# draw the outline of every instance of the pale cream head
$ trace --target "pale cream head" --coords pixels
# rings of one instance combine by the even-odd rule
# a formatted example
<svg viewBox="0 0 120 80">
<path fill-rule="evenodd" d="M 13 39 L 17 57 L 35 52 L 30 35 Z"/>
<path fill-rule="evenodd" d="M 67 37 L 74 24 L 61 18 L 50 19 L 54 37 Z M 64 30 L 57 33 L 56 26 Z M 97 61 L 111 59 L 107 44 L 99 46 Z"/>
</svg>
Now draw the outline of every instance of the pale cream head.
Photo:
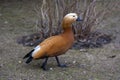
<svg viewBox="0 0 120 80">
<path fill-rule="evenodd" d="M 64 20 L 70 23 L 75 22 L 77 20 L 78 16 L 76 13 L 71 13 L 67 14 L 64 18 Z"/>
<path fill-rule="evenodd" d="M 76 13 L 70 13 L 66 15 L 65 14 L 65 18 L 64 16 L 62 23 L 62 26 L 64 29 L 70 27 L 72 26 L 70 25 L 76 21 L 82 21 L 82 19 L 80 19 Z"/>
</svg>

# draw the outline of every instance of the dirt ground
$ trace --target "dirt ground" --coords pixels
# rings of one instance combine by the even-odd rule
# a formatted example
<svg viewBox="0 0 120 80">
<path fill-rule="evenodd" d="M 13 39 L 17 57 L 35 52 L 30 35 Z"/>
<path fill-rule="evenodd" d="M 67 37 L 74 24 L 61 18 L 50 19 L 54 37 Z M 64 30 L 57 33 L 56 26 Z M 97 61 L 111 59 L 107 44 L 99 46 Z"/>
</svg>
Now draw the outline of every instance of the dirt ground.
<svg viewBox="0 0 120 80">
<path fill-rule="evenodd" d="M 43 60 L 38 60 L 32 61 L 29 65 L 25 64 L 23 59 L 22 58 L 22 57 L 33 48 L 29 47 L 25 47 L 16 43 L 16 39 L 21 36 L 30 34 L 34 32 L 36 32 L 35 24 L 36 18 L 34 11 L 33 13 L 34 6 L 33 8 L 34 3 L 30 1 L 22 1 L 24 2 L 18 1 L 20 2 L 1 2 L 0 5 L 0 80 L 120 80 L 120 11 L 117 10 L 111 14 L 111 17 L 109 17 L 104 21 L 99 29 L 103 32 L 113 35 L 114 37 L 111 43 L 103 46 L 104 47 L 98 48 L 89 49 L 81 50 L 70 50 L 64 55 L 60 56 L 61 63 L 65 63 L 69 66 L 66 68 L 60 68 L 56 66 L 56 62 L 54 58 L 50 58 L 47 67 L 51 68 L 50 69 L 49 71 L 43 71 L 40 67 Z"/>
</svg>

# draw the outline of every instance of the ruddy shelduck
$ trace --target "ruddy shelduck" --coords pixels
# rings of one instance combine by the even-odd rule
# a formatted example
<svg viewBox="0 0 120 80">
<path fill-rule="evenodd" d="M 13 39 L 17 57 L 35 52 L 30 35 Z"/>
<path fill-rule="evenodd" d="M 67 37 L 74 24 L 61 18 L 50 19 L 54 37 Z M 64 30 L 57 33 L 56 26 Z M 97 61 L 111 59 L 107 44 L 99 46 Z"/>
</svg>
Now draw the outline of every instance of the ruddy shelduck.
<svg viewBox="0 0 120 80">
<path fill-rule="evenodd" d="M 61 67 L 66 67 L 66 65 L 60 64 L 58 57 L 58 56 L 63 54 L 67 51 L 68 51 L 69 48 L 73 45 L 74 39 L 74 35 L 72 29 L 72 23 L 76 21 L 81 21 L 81 20 L 77 15 L 76 13 L 70 13 L 66 15 L 63 19 L 62 24 L 63 32 L 61 34 L 54 36 L 52 36 L 46 39 L 42 42 L 36 47 L 32 50 L 26 55 L 25 54 L 24 59 L 27 58 L 28 58 L 26 62 L 26 63 L 30 63 L 33 59 L 44 59 L 45 57 L 45 60 L 42 65 L 41 68 L 44 70 L 46 70 L 46 65 L 49 57 L 55 57 L 55 58 L 57 61 L 58 66 Z"/>
</svg>

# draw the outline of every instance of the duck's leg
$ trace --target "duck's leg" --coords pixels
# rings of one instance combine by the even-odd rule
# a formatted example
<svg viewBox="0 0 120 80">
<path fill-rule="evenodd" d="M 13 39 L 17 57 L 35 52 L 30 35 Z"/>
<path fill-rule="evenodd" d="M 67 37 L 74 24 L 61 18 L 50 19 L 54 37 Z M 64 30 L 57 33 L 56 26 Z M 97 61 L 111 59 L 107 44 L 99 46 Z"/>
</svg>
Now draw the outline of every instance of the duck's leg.
<svg viewBox="0 0 120 80">
<path fill-rule="evenodd" d="M 46 66 L 48 59 L 48 57 L 46 57 L 44 62 L 43 63 L 41 67 L 43 70 L 47 70 Z"/>
<path fill-rule="evenodd" d="M 59 67 L 68 67 L 64 64 L 61 64 L 58 57 L 56 56 L 55 56 L 57 63 Z"/>
</svg>

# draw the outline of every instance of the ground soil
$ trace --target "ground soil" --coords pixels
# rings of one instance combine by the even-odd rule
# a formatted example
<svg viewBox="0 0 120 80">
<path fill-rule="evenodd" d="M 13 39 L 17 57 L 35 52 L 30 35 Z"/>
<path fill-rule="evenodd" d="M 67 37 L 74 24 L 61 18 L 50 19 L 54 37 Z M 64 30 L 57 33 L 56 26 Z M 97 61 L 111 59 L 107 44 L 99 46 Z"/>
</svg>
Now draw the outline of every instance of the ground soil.
<svg viewBox="0 0 120 80">
<path fill-rule="evenodd" d="M 64 55 L 60 56 L 60 59 L 61 63 L 65 63 L 69 66 L 66 68 L 61 68 L 57 67 L 56 62 L 54 58 L 50 58 L 47 67 L 51 70 L 45 71 L 43 71 L 40 67 L 43 61 L 44 60 L 35 60 L 33 61 L 29 64 L 28 65 L 23 62 L 25 62 L 22 58 L 24 55 L 32 49 L 32 47 L 25 47 L 22 45 L 16 43 L 16 39 L 21 36 L 30 34 L 36 32 L 35 24 L 36 18 L 35 14 L 33 11 L 33 5 L 34 3 L 30 1 L 21 1 L 22 0 L 15 2 L 16 1 L 10 2 L 1 2 L 0 5 L 0 80 L 120 80 L 120 15 L 120 11 L 116 10 L 116 12 L 113 12 L 110 17 L 109 17 L 104 21 L 102 22 L 100 27 L 99 28 L 101 31 L 107 34 L 111 34 L 114 37 L 111 43 L 104 45 L 103 47 L 97 48 L 77 49 L 78 50 L 71 49 Z"/>
</svg>

